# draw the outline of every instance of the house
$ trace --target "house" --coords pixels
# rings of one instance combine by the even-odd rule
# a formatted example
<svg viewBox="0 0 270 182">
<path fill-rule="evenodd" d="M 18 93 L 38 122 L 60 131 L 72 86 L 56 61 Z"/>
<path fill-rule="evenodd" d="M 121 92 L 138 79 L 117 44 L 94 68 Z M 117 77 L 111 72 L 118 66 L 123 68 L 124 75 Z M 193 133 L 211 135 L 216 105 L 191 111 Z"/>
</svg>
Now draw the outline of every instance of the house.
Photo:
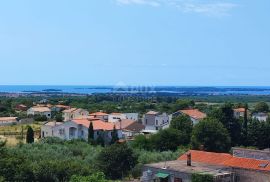
<svg viewBox="0 0 270 182">
<path fill-rule="evenodd" d="M 29 116 L 33 116 L 37 115 L 46 116 L 49 120 L 51 117 L 51 109 L 47 107 L 43 107 L 36 106 L 29 108 L 27 111 L 27 115 Z"/>
<path fill-rule="evenodd" d="M 69 121 L 74 119 L 78 119 L 85 118 L 89 115 L 89 112 L 87 110 L 75 108 L 69 108 L 71 109 L 67 109 L 63 111 L 63 115 L 64 121 Z"/>
<path fill-rule="evenodd" d="M 51 107 L 51 110 L 54 112 L 60 112 L 67 109 L 70 109 L 70 106 L 63 105 L 57 104 L 59 105 L 55 105 Z"/>
<path fill-rule="evenodd" d="M 267 121 L 269 116 L 268 113 L 265 113 L 262 112 L 258 113 L 253 113 L 252 115 L 252 119 L 254 119 L 265 122 Z"/>
<path fill-rule="evenodd" d="M 108 121 L 108 118 L 109 114 L 105 113 L 100 111 L 100 112 L 91 113 L 90 116 L 94 117 L 92 118 L 97 118 L 103 121 Z"/>
<path fill-rule="evenodd" d="M 123 119 L 125 120 L 121 120 L 115 123 L 116 128 L 120 128 L 121 129 L 123 134 L 123 138 L 131 138 L 135 136 L 136 135 L 141 133 L 141 131 L 145 129 L 145 126 L 135 121 L 128 119 Z"/>
<path fill-rule="evenodd" d="M 180 115 L 185 115 L 189 117 L 190 117 L 191 121 L 192 120 L 194 126 L 196 124 L 201 120 L 205 118 L 206 118 L 206 114 L 202 112 L 197 109 L 183 109 L 185 110 L 180 110 L 175 113 L 173 113 L 173 117 L 176 117 Z"/>
<path fill-rule="evenodd" d="M 115 124 L 106 122 L 99 120 L 78 119 L 74 119 L 74 120 L 63 122 L 49 122 L 42 126 L 41 129 L 41 136 L 42 138 L 51 137 L 57 137 L 66 140 L 79 139 L 88 140 L 88 129 L 90 125 L 91 121 L 92 122 L 94 131 L 94 139 L 96 139 L 101 134 L 104 139 L 105 143 L 109 143 L 111 140 L 112 136 L 112 132 L 114 129 Z M 116 128 L 118 136 L 118 138 L 122 138 L 122 131 L 118 128 Z"/>
<path fill-rule="evenodd" d="M 170 121 L 171 121 L 171 117 L 165 113 L 161 114 L 158 112 L 152 111 L 148 111 L 143 117 L 143 125 L 145 126 L 145 130 L 153 131 L 157 131 L 161 129 L 169 127 Z"/>
<path fill-rule="evenodd" d="M 127 119 L 126 115 L 122 113 L 112 113 L 108 115 L 108 122 L 113 123 L 117 122 L 124 119 Z"/>
<path fill-rule="evenodd" d="M 245 108 L 235 108 L 237 109 L 233 109 L 234 113 L 234 117 L 238 119 L 238 118 L 243 117 L 244 117 L 245 113 Z"/>
<path fill-rule="evenodd" d="M 22 104 L 18 104 L 17 106 L 16 104 L 15 110 L 18 111 L 27 111 L 28 107 L 27 106 Z"/>
<path fill-rule="evenodd" d="M 139 119 L 139 114 L 137 113 L 124 113 L 125 116 L 126 114 L 126 119 L 133 120 L 134 121 L 138 121 Z"/>
<path fill-rule="evenodd" d="M 167 181 L 169 182 L 174 181 L 191 182 L 192 174 L 196 173 L 205 174 L 211 174 L 216 182 L 270 182 L 270 151 L 257 150 L 238 148 L 232 148 L 232 154 L 224 153 L 219 153 L 191 150 L 185 154 L 181 155 L 178 160 L 160 163 L 145 165 L 143 170 L 143 174 L 142 181 L 149 182 L 154 180 L 152 179 L 164 178 L 163 181 Z"/>
<path fill-rule="evenodd" d="M 16 117 L 0 117 L 0 126 L 5 126 L 12 125 L 18 123 L 18 118 Z"/>
</svg>

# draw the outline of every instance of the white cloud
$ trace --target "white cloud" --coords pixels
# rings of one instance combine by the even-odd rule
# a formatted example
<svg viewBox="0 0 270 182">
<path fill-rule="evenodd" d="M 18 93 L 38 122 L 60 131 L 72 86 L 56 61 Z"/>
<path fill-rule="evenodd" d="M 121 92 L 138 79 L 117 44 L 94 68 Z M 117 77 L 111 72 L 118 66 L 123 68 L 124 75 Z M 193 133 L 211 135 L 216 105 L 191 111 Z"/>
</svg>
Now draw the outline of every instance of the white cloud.
<svg viewBox="0 0 270 182">
<path fill-rule="evenodd" d="M 172 0 L 116 0 L 118 4 L 129 5 L 133 5 L 131 4 L 138 5 L 146 5 L 155 7 L 159 6 L 172 7 L 176 8 L 182 12 L 185 13 L 194 13 L 206 15 L 211 16 L 225 16 L 229 15 L 231 10 L 236 7 L 237 7 L 237 4 L 233 3 L 227 2 L 224 0 Z"/>
</svg>

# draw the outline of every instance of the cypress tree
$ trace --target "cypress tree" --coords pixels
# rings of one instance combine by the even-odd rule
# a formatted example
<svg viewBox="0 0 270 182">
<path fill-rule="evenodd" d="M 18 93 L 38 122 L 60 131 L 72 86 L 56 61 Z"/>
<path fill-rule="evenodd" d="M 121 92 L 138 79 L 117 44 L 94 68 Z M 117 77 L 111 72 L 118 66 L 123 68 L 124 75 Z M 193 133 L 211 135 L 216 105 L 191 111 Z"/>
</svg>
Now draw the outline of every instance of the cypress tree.
<svg viewBox="0 0 270 182">
<path fill-rule="evenodd" d="M 88 129 L 88 143 L 92 144 L 94 140 L 94 133 L 93 124 L 91 121 Z"/>
<path fill-rule="evenodd" d="M 34 132 L 31 126 L 28 126 L 26 137 L 26 143 L 33 143 L 34 141 Z"/>
<path fill-rule="evenodd" d="M 111 135 L 112 136 L 111 140 L 111 144 L 113 144 L 117 142 L 119 140 L 117 132 L 115 125 Z"/>
</svg>

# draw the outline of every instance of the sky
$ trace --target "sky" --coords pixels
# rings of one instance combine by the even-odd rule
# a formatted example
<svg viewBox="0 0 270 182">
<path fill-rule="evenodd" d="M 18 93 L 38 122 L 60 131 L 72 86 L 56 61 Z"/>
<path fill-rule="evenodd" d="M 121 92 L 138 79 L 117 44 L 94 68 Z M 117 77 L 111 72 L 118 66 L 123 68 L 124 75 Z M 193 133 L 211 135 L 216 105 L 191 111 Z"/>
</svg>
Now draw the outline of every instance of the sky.
<svg viewBox="0 0 270 182">
<path fill-rule="evenodd" d="M 199 86 L 270 86 L 270 0 L 264 0 L 127 0 L 16 0 L 0 1 L 0 85 L 115 85 L 119 84 L 132 85 Z"/>
</svg>

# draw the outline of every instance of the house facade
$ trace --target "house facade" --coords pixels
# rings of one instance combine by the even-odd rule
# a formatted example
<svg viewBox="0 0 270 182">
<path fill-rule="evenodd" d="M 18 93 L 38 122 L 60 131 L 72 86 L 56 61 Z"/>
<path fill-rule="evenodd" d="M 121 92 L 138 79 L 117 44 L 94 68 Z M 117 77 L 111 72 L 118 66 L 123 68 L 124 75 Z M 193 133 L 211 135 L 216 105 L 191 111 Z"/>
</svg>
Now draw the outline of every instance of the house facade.
<svg viewBox="0 0 270 182">
<path fill-rule="evenodd" d="M 269 116 L 268 113 L 259 112 L 261 113 L 256 113 L 252 114 L 252 118 L 258 120 L 262 122 L 266 122 L 267 121 Z"/>
<path fill-rule="evenodd" d="M 109 114 L 102 112 L 94 112 L 96 113 L 91 113 L 90 115 L 91 117 L 99 119 L 103 121 L 108 121 L 108 118 Z"/>
<path fill-rule="evenodd" d="M 62 112 L 63 114 L 64 121 L 69 121 L 75 119 L 80 119 L 88 117 L 89 113 L 88 111 L 83 109 L 77 108 L 69 108 L 71 109 L 67 109 Z"/>
<path fill-rule="evenodd" d="M 0 117 L 0 126 L 7 126 L 15 124 L 19 123 L 18 122 L 18 118 L 16 117 Z"/>
<path fill-rule="evenodd" d="M 244 117 L 245 113 L 245 108 L 235 108 L 237 109 L 233 109 L 234 113 L 234 117 L 238 119 L 241 117 Z"/>
<path fill-rule="evenodd" d="M 152 111 L 148 111 L 143 117 L 143 125 L 145 126 L 145 130 L 153 130 L 157 131 L 161 129 L 163 129 L 169 127 L 171 119 L 171 117 L 165 113 L 161 114 L 158 112 Z"/>
<path fill-rule="evenodd" d="M 137 113 L 123 113 L 126 115 L 126 119 L 133 120 L 134 121 L 138 121 L 139 119 L 139 114 Z"/>
<path fill-rule="evenodd" d="M 127 119 L 127 116 L 125 114 L 121 113 L 112 113 L 108 115 L 108 122 L 113 123 L 120 121 L 120 120 Z"/>
<path fill-rule="evenodd" d="M 97 139 L 100 134 L 104 139 L 105 143 L 109 143 L 111 140 L 112 136 L 111 136 L 114 129 L 114 125 L 112 123 L 108 123 L 100 120 L 96 120 L 90 121 L 86 119 L 76 119 L 71 121 L 63 122 L 49 122 L 42 126 L 41 129 L 41 136 L 42 138 L 51 137 L 57 137 L 61 139 L 66 140 L 79 139 L 88 140 L 88 130 L 90 123 L 91 122 L 92 122 L 94 131 L 94 139 Z M 116 128 L 118 136 L 118 138 L 122 138 L 122 130 Z"/>
<path fill-rule="evenodd" d="M 121 129 L 123 134 L 123 138 L 128 139 L 130 139 L 139 134 L 145 129 L 145 126 L 140 123 L 139 123 L 136 121 L 134 121 L 129 119 L 126 119 L 119 121 L 115 123 L 115 126 L 120 129 Z"/>
<path fill-rule="evenodd" d="M 51 117 L 51 109 L 47 107 L 43 107 L 36 106 L 32 107 L 27 110 L 27 114 L 28 116 L 32 115 L 33 116 L 37 115 L 46 116 L 49 120 Z"/>
</svg>

